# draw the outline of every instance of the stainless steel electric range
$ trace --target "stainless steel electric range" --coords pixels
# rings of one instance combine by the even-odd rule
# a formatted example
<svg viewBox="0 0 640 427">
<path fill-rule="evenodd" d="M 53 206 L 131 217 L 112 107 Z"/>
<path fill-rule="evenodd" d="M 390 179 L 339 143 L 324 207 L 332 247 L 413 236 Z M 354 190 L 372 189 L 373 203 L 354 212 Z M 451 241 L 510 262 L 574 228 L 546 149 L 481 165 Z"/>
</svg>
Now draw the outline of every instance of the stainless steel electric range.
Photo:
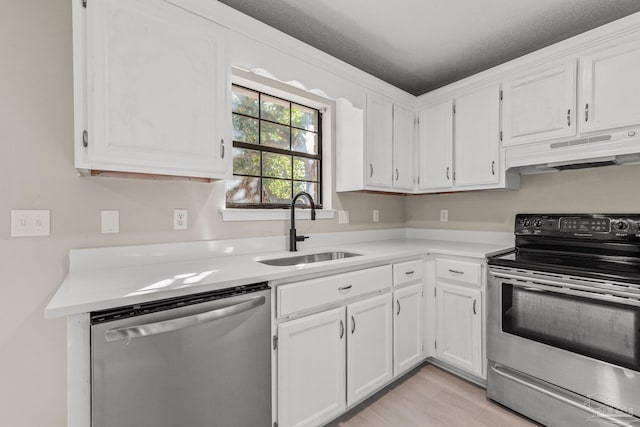
<svg viewBox="0 0 640 427">
<path fill-rule="evenodd" d="M 546 425 L 553 426 L 610 425 L 640 426 L 640 214 L 521 214 L 516 216 L 515 227 L 516 249 L 489 258 L 487 345 L 489 363 L 487 393 L 489 398 Z"/>
</svg>

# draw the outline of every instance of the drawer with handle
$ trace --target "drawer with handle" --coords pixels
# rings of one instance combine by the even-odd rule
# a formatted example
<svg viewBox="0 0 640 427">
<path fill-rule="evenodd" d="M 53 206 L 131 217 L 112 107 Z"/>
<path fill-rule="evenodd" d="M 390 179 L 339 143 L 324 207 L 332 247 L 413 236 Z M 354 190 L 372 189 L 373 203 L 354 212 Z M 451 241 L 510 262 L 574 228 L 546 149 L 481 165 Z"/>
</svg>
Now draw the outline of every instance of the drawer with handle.
<svg viewBox="0 0 640 427">
<path fill-rule="evenodd" d="M 449 259 L 437 258 L 435 264 L 436 275 L 438 278 L 471 284 L 479 286 L 481 285 L 481 264 L 472 262 L 453 260 Z"/>
<path fill-rule="evenodd" d="M 355 297 L 380 290 L 390 288 L 392 284 L 392 265 L 378 267 L 303 281 L 276 287 L 277 299 L 277 308 L 278 318 L 325 305 L 335 303 Z"/>
<path fill-rule="evenodd" d="M 398 263 L 393 264 L 393 283 L 397 288 L 397 286 L 409 283 L 414 283 L 422 279 L 423 275 L 423 261 L 418 259 L 406 262 Z"/>
</svg>

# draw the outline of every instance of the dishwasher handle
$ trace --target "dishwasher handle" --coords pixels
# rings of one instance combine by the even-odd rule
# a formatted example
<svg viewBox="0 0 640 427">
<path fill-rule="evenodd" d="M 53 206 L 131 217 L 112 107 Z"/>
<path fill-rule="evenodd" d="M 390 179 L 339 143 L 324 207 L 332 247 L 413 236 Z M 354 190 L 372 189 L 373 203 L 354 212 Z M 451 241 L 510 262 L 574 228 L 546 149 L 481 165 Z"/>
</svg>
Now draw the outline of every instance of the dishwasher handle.
<svg viewBox="0 0 640 427">
<path fill-rule="evenodd" d="M 210 322 L 247 311 L 264 304 L 266 300 L 265 296 L 259 296 L 210 311 L 205 312 L 194 315 L 135 326 L 114 329 L 110 329 L 105 332 L 105 339 L 109 342 L 121 340 L 128 342 L 133 338 L 154 335 L 186 328 Z"/>
</svg>

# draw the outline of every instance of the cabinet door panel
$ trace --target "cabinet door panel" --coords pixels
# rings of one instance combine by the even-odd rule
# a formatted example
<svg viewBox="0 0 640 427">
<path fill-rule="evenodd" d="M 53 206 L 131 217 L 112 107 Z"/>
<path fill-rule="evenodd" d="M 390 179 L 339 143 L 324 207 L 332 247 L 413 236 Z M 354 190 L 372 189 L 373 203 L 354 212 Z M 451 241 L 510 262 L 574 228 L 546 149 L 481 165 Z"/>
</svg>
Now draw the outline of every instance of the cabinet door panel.
<svg viewBox="0 0 640 427">
<path fill-rule="evenodd" d="M 529 75 L 506 83 L 503 88 L 504 100 L 504 145 L 507 146 L 574 135 L 576 127 L 575 101 L 576 85 L 576 64 L 574 60 L 564 65 Z"/>
<path fill-rule="evenodd" d="M 346 327 L 344 319 L 344 308 L 339 308 L 278 325 L 279 346 L 278 351 L 278 370 L 279 374 L 278 389 L 278 419 L 281 426 L 316 426 L 332 418 L 343 411 L 345 407 L 345 377 L 346 373 L 345 358 Z"/>
<path fill-rule="evenodd" d="M 481 346 L 481 290 L 437 282 L 436 308 L 437 314 L 437 334 L 436 357 L 455 366 L 480 376 L 482 375 Z"/>
<path fill-rule="evenodd" d="M 454 121 L 455 137 L 454 159 L 455 175 L 454 186 L 468 186 L 497 183 L 499 179 L 500 169 L 499 160 L 499 87 L 496 85 L 463 96 L 456 99 L 456 109 Z"/>
<path fill-rule="evenodd" d="M 347 306 L 348 339 L 347 344 L 347 405 L 351 406 L 388 382 L 392 377 L 392 320 L 391 316 L 392 294 L 385 294 L 361 301 Z"/>
<path fill-rule="evenodd" d="M 393 105 L 393 186 L 394 188 L 410 190 L 413 188 L 414 138 L 414 131 L 415 123 L 413 111 L 397 105 Z"/>
<path fill-rule="evenodd" d="M 581 58 L 582 87 L 582 97 L 579 127 L 580 131 L 591 131 L 604 130 L 640 124 L 640 80 L 638 76 L 640 72 L 640 41 L 635 39 L 611 46 L 591 55 Z"/>
<path fill-rule="evenodd" d="M 228 162 L 231 153 L 229 91 L 229 69 L 224 48 L 224 31 L 213 23 L 168 3 L 148 0 L 105 0 L 91 3 L 87 10 L 88 98 L 89 157 L 92 168 L 99 169 L 223 178 Z M 224 155 L 221 139 L 227 140 Z"/>
<path fill-rule="evenodd" d="M 394 331 L 394 376 L 402 374 L 422 360 L 422 349 L 423 325 L 424 321 L 422 305 L 423 296 L 422 291 L 423 287 L 421 283 L 394 291 L 394 323 L 393 327 Z"/>
<path fill-rule="evenodd" d="M 421 112 L 419 118 L 419 158 L 420 168 L 419 189 L 433 189 L 448 188 L 452 187 L 453 169 L 452 161 L 453 143 L 453 101 L 447 101 L 431 107 Z"/>
<path fill-rule="evenodd" d="M 365 180 L 368 186 L 391 188 L 392 184 L 392 159 L 393 151 L 392 147 L 393 129 L 392 117 L 393 115 L 393 104 L 388 100 L 382 97 L 369 93 L 367 97 L 366 120 L 366 144 L 367 160 L 365 168 Z"/>
</svg>

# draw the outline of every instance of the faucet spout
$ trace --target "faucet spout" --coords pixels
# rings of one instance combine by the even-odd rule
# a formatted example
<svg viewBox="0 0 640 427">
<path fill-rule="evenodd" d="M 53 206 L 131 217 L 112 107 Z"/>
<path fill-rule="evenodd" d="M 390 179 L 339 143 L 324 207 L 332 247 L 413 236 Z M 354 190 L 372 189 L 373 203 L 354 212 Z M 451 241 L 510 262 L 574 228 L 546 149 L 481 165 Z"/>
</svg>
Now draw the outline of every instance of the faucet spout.
<svg viewBox="0 0 640 427">
<path fill-rule="evenodd" d="M 298 198 L 305 197 L 309 200 L 311 208 L 311 220 L 316 220 L 316 214 L 315 205 L 312 197 L 308 192 L 301 191 L 296 193 L 292 199 L 291 208 L 291 226 L 289 234 L 290 234 L 290 242 L 289 251 L 297 251 L 297 242 L 301 242 L 308 238 L 308 236 L 297 236 L 296 232 L 295 223 L 295 204 Z"/>
</svg>

